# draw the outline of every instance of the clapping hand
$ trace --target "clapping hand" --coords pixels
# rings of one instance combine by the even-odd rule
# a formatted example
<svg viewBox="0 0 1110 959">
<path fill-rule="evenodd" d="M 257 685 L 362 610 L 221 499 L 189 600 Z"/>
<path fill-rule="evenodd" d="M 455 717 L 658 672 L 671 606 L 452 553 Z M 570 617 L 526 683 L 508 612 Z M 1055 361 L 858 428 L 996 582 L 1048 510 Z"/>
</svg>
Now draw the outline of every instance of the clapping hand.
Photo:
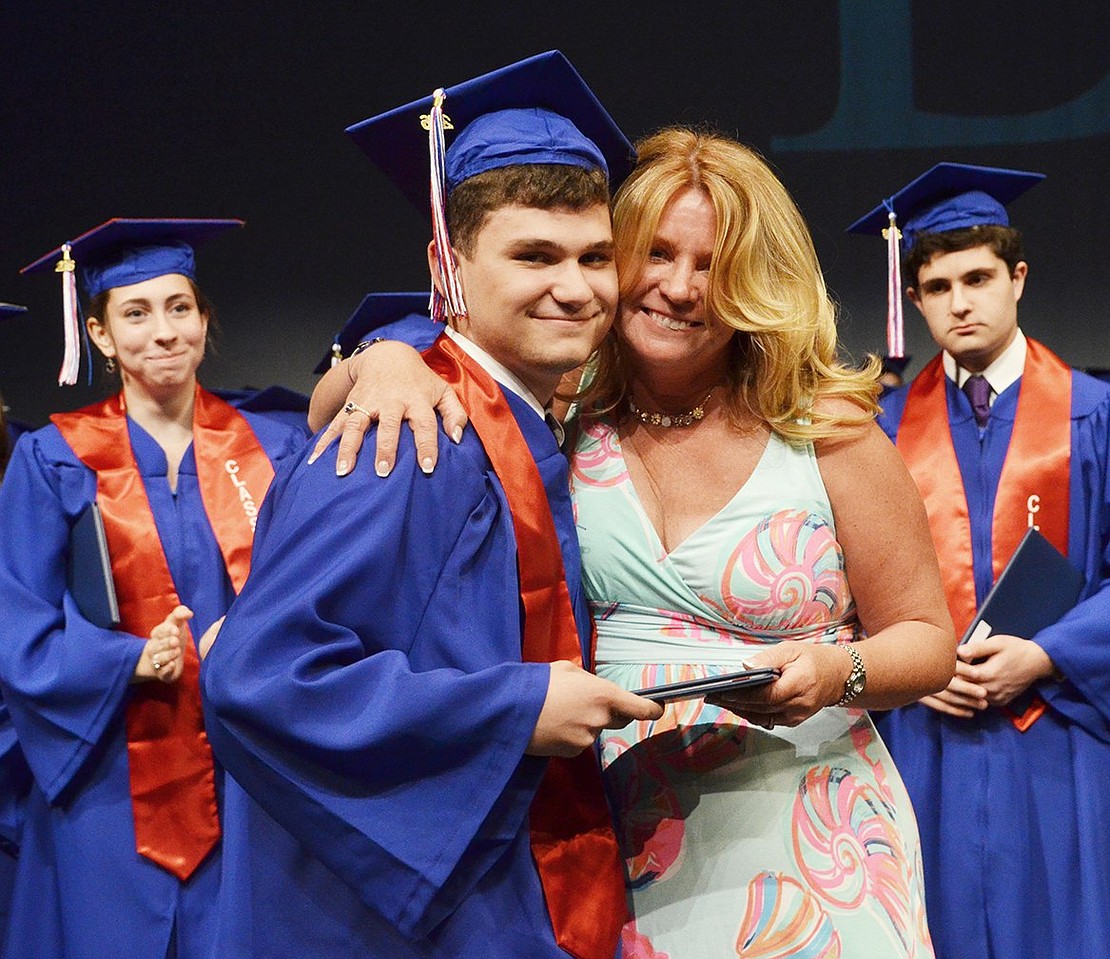
<svg viewBox="0 0 1110 959">
<path fill-rule="evenodd" d="M 176 682 L 182 674 L 184 662 L 183 651 L 185 642 L 192 641 L 185 623 L 194 616 L 192 611 L 184 605 L 178 605 L 166 618 L 151 631 L 151 637 L 146 642 L 134 672 L 132 682 L 137 683 L 157 680 L 166 683 Z"/>
</svg>

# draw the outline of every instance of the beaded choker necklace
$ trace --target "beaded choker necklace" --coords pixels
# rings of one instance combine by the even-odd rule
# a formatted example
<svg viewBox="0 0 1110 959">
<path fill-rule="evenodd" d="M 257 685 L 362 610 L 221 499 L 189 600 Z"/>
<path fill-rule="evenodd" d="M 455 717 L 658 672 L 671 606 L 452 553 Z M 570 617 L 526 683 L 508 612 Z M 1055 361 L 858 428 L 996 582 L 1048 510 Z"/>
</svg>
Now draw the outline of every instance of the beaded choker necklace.
<svg viewBox="0 0 1110 959">
<path fill-rule="evenodd" d="M 670 414 L 644 411 L 637 407 L 633 399 L 629 396 L 628 403 L 629 411 L 645 425 L 658 426 L 665 428 L 690 426 L 694 423 L 703 419 L 705 415 L 705 407 L 713 393 L 712 389 L 704 400 L 692 409 L 684 413 Z"/>
</svg>

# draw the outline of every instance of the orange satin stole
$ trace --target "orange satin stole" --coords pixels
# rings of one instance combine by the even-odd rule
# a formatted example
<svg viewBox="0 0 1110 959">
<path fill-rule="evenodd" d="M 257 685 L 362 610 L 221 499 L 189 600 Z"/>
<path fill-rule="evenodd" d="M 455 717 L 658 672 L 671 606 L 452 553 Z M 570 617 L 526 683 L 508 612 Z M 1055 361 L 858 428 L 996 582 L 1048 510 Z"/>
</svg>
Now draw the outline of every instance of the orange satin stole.
<svg viewBox="0 0 1110 959">
<path fill-rule="evenodd" d="M 992 521 L 992 567 L 995 580 L 1029 527 L 1034 525 L 1066 556 L 1068 549 L 1071 428 L 1071 368 L 1042 345 L 1029 338 L 1013 430 L 998 485 Z M 925 367 L 911 385 L 897 437 L 897 446 L 923 497 L 940 563 L 947 602 L 959 636 L 967 629 L 976 612 L 971 530 L 967 501 L 948 422 L 945 375 L 940 354 Z M 1018 729 L 1024 731 L 1044 712 L 1045 703 L 1038 696 L 1022 716 L 1007 712 Z"/>
<path fill-rule="evenodd" d="M 580 959 L 612 959 L 627 915 L 623 867 L 593 748 L 571 759 L 552 758 L 530 809 L 531 844 L 558 946 Z M 495 381 L 449 338 L 443 335 L 423 356 L 430 367 L 455 388 L 505 491 L 512 514 L 516 539 L 521 598 L 525 609 L 522 659 L 533 662 L 567 660 L 582 666 L 581 648 L 557 535 L 540 473 L 511 411 Z"/>
<path fill-rule="evenodd" d="M 184 671 L 177 683 L 147 682 L 134 686 L 126 714 L 129 769 L 137 851 L 185 881 L 220 840 L 212 755 L 204 728 L 198 681 L 200 663 L 191 634 L 184 643 Z M 97 475 L 97 499 L 102 510 L 123 630 L 145 639 L 180 601 L 163 551 L 147 495 L 130 444 L 123 395 L 70 413 L 50 417 L 78 458 Z M 273 466 L 244 417 L 220 399 L 197 386 L 192 435 L 202 501 L 237 594 L 248 575 L 256 511 L 273 477 Z"/>
</svg>

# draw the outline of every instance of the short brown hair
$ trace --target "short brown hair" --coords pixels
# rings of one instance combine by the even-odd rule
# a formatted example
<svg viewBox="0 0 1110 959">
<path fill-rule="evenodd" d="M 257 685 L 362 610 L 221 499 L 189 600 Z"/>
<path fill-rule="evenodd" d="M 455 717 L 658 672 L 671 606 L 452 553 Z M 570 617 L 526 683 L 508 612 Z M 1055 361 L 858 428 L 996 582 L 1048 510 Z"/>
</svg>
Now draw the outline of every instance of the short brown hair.
<svg viewBox="0 0 1110 959">
<path fill-rule="evenodd" d="M 988 246 L 994 255 L 1005 262 L 1012 277 L 1018 263 L 1025 259 L 1021 232 L 1013 227 L 998 225 L 977 225 L 971 227 L 939 232 L 924 232 L 914 237 L 914 244 L 903 262 L 904 279 L 909 286 L 917 287 L 920 270 L 936 256 L 965 250 L 980 246 Z"/>
<path fill-rule="evenodd" d="M 562 164 L 517 164 L 484 171 L 462 182 L 450 194 L 447 204 L 448 229 L 454 246 L 468 257 L 472 255 L 477 237 L 490 213 L 504 206 L 517 205 L 542 209 L 561 209 L 576 212 L 601 204 L 609 206 L 609 190 L 606 175 L 601 169 Z"/>
</svg>

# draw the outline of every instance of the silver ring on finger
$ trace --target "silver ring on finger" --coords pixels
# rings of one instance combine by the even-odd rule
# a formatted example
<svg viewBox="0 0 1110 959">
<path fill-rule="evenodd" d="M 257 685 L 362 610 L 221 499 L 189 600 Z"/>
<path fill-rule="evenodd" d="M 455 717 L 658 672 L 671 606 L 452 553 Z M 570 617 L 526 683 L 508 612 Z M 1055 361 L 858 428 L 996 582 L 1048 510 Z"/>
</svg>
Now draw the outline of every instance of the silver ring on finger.
<svg viewBox="0 0 1110 959">
<path fill-rule="evenodd" d="M 349 400 L 343 407 L 343 412 L 346 414 L 350 414 L 354 412 L 360 412 L 367 416 L 368 419 L 372 419 L 370 412 L 359 404 Z"/>
<path fill-rule="evenodd" d="M 161 669 L 163 665 L 162 663 L 156 660 L 152 660 L 153 670 L 157 671 Z"/>
</svg>

